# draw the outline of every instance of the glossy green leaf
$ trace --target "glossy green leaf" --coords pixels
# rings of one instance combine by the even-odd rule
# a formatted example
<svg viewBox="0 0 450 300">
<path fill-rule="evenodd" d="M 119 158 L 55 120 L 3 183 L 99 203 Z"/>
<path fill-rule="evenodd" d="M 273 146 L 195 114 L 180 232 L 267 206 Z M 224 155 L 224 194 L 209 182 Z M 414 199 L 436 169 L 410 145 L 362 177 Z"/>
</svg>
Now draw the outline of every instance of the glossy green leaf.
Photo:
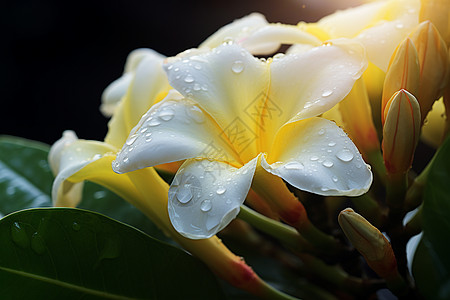
<svg viewBox="0 0 450 300">
<path fill-rule="evenodd" d="M 2 243 L 0 250 L 0 287 L 2 299 L 47 299 L 50 295 L 54 299 L 99 299 L 103 298 L 118 299 L 224 299 L 215 278 L 203 264 L 188 254 L 170 245 L 162 243 L 131 227 L 99 214 L 78 209 L 58 208 L 43 208 L 21 211 L 10 215 L 0 220 L 0 239 Z"/>
<path fill-rule="evenodd" d="M 51 199 L 51 189 L 54 178 L 47 161 L 49 146 L 38 142 L 11 136 L 1 136 L 0 141 L 0 217 L 22 209 L 52 206 Z M 112 192 L 94 183 L 87 182 L 84 188 L 82 201 L 78 207 L 101 213 L 115 219 L 133 226 L 158 239 L 165 241 L 170 241 L 144 214 Z"/>
<path fill-rule="evenodd" d="M 423 212 L 423 224 L 425 247 L 422 243 L 422 253 L 427 253 L 432 264 L 427 267 L 435 269 L 429 272 L 435 274 L 438 280 L 431 285 L 435 285 L 433 298 L 438 299 L 448 299 L 450 295 L 450 245 L 449 241 L 450 235 L 450 144 L 450 139 L 447 139 L 442 146 L 431 167 L 428 177 L 424 195 Z M 419 287 L 429 285 L 433 278 L 426 276 L 420 279 L 416 278 Z M 423 272 L 428 272 L 428 270 L 423 270 Z"/>
<path fill-rule="evenodd" d="M 0 216 L 22 209 L 36 207 L 46 207 L 51 206 L 51 198 L 50 196 L 53 177 L 47 162 L 47 158 L 49 147 L 41 143 L 19 138 L 6 136 L 0 136 Z"/>
</svg>

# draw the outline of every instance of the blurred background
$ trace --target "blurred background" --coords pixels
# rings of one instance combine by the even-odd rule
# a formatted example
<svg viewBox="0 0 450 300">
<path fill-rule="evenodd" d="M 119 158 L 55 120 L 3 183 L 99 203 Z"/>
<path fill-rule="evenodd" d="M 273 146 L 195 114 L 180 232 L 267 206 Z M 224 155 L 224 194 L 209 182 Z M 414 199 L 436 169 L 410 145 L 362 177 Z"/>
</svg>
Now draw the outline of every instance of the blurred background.
<svg viewBox="0 0 450 300">
<path fill-rule="evenodd" d="M 253 11 L 263 13 L 269 21 L 295 24 L 301 21 L 314 21 L 338 9 L 356 5 L 358 0 L 264 0 L 192 1 L 170 0 L 157 1 L 129 0 L 64 1 L 48 0 L 19 0 L 7 2 L 0 11 L 2 34 L 0 84 L 1 97 L 0 120 L 0 134 L 14 135 L 51 144 L 57 140 L 65 129 L 74 130 L 80 138 L 102 140 L 107 132 L 107 120 L 99 111 L 101 94 L 106 86 L 121 75 L 127 55 L 133 49 L 144 47 L 151 48 L 167 56 L 172 56 L 186 49 L 195 47 L 222 26 Z"/>
</svg>

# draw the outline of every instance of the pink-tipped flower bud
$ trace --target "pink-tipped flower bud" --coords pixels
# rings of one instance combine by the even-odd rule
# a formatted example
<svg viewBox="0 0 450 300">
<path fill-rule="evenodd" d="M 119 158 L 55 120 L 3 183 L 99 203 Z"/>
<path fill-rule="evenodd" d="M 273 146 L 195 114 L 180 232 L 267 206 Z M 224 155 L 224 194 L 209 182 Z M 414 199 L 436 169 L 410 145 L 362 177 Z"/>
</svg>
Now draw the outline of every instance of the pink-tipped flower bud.
<svg viewBox="0 0 450 300">
<path fill-rule="evenodd" d="M 391 246 L 387 239 L 384 236 L 377 228 L 373 226 L 363 217 L 350 208 L 347 208 L 339 213 L 338 221 L 343 231 L 352 244 L 363 256 L 370 267 L 382 278 L 390 278 L 397 274 L 397 262 Z"/>
</svg>

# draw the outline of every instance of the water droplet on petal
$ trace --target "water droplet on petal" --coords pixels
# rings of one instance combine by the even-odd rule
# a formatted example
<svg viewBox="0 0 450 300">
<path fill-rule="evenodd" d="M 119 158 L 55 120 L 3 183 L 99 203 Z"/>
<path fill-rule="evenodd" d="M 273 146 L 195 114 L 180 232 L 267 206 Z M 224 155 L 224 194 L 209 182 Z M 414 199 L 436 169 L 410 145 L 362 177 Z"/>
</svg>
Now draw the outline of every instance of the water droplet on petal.
<svg viewBox="0 0 450 300">
<path fill-rule="evenodd" d="M 349 150 L 347 149 L 343 149 L 336 153 L 336 157 L 342 161 L 345 162 L 350 162 L 354 157 L 353 153 Z"/>
<path fill-rule="evenodd" d="M 333 182 L 337 182 L 338 180 L 339 179 L 335 176 L 332 177 Z"/>
<path fill-rule="evenodd" d="M 130 135 L 126 141 L 126 145 L 130 146 L 131 145 L 134 143 L 138 136 L 137 134 L 132 134 L 131 137 Z"/>
<path fill-rule="evenodd" d="M 209 200 L 204 200 L 201 204 L 200 209 L 202 210 L 200 211 L 206 212 L 210 211 L 212 207 L 212 202 Z"/>
<path fill-rule="evenodd" d="M 398 23 L 394 26 L 398 29 L 400 29 L 404 28 L 404 25 L 402 23 Z"/>
<path fill-rule="evenodd" d="M 328 168 L 331 168 L 334 164 L 333 162 L 329 160 L 326 160 L 322 162 L 322 165 Z"/>
<path fill-rule="evenodd" d="M 304 165 L 300 162 L 289 162 L 283 166 L 285 167 L 283 168 L 290 170 L 299 170 L 304 168 Z"/>
<path fill-rule="evenodd" d="M 185 82 L 188 83 L 194 82 L 194 77 L 192 75 L 188 74 L 184 79 Z"/>
<path fill-rule="evenodd" d="M 332 142 L 334 141 L 328 143 L 329 148 L 330 147 L 334 147 L 336 144 L 336 142 Z"/>
<path fill-rule="evenodd" d="M 311 156 L 310 159 L 311 161 L 315 161 L 319 160 L 319 157 L 314 155 L 315 156 Z"/>
<path fill-rule="evenodd" d="M 216 191 L 217 194 L 220 195 L 224 194 L 226 192 L 226 188 L 224 187 L 219 187 Z"/>
<path fill-rule="evenodd" d="M 185 204 L 189 202 L 193 197 L 192 192 L 189 186 L 181 186 L 177 189 L 176 194 L 177 200 L 181 203 Z"/>
<path fill-rule="evenodd" d="M 193 91 L 197 91 L 201 90 L 201 88 L 200 84 L 196 83 L 195 82 L 193 89 L 195 90 Z"/>
<path fill-rule="evenodd" d="M 331 95 L 332 95 L 333 91 L 331 90 L 324 90 L 322 93 L 322 97 L 327 97 Z"/>
<path fill-rule="evenodd" d="M 173 118 L 175 114 L 173 110 L 171 109 L 166 109 L 162 111 L 161 112 L 158 116 L 161 120 L 165 121 L 169 121 Z"/>
<path fill-rule="evenodd" d="M 323 128 L 321 128 L 318 132 L 319 135 L 323 135 L 325 133 L 325 129 Z"/>
<path fill-rule="evenodd" d="M 205 120 L 205 116 L 203 112 L 199 107 L 194 105 L 188 108 L 187 113 L 195 122 L 200 124 L 204 122 Z"/>
<path fill-rule="evenodd" d="M 148 127 L 143 127 L 140 131 L 140 133 L 145 133 L 148 129 Z"/>
<path fill-rule="evenodd" d="M 273 58 L 274 61 L 281 59 L 286 56 L 285 55 L 284 53 L 278 53 L 274 55 Z"/>
<path fill-rule="evenodd" d="M 148 126 L 153 127 L 157 126 L 161 124 L 161 122 L 156 119 L 152 118 L 149 118 L 148 122 L 149 120 Z"/>
<path fill-rule="evenodd" d="M 124 157 L 123 160 L 124 163 L 126 163 L 130 160 L 129 159 L 128 157 Z"/>
<path fill-rule="evenodd" d="M 232 65 L 231 70 L 232 68 L 233 73 L 237 74 L 241 73 L 244 69 L 244 63 L 242 61 L 239 60 L 235 61 Z"/>
</svg>

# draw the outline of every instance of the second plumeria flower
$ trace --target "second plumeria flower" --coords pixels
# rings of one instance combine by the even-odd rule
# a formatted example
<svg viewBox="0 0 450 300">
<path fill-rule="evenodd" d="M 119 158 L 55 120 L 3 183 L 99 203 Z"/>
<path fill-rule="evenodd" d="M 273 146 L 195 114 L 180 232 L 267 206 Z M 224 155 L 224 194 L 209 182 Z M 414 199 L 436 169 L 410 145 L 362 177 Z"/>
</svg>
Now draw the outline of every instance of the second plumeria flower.
<svg viewBox="0 0 450 300">
<path fill-rule="evenodd" d="M 346 96 L 367 66 L 364 50 L 359 44 L 345 40 L 336 40 L 302 53 L 286 55 L 276 55 L 274 59 L 260 60 L 238 45 L 227 43 L 211 50 L 190 50 L 166 61 L 164 65 L 171 86 L 177 90 L 169 93 L 167 97 L 148 111 L 133 130 L 113 165 L 115 172 L 122 173 L 163 163 L 187 159 L 179 169 L 170 187 L 168 209 L 172 223 L 176 230 L 187 237 L 196 239 L 209 237 L 221 230 L 238 214 L 240 206 L 244 201 L 251 186 L 256 167 L 260 165 L 268 172 L 280 177 L 297 188 L 322 195 L 361 195 L 367 191 L 372 181 L 372 173 L 355 146 L 345 133 L 334 123 L 318 116 L 332 107 Z"/>
</svg>

